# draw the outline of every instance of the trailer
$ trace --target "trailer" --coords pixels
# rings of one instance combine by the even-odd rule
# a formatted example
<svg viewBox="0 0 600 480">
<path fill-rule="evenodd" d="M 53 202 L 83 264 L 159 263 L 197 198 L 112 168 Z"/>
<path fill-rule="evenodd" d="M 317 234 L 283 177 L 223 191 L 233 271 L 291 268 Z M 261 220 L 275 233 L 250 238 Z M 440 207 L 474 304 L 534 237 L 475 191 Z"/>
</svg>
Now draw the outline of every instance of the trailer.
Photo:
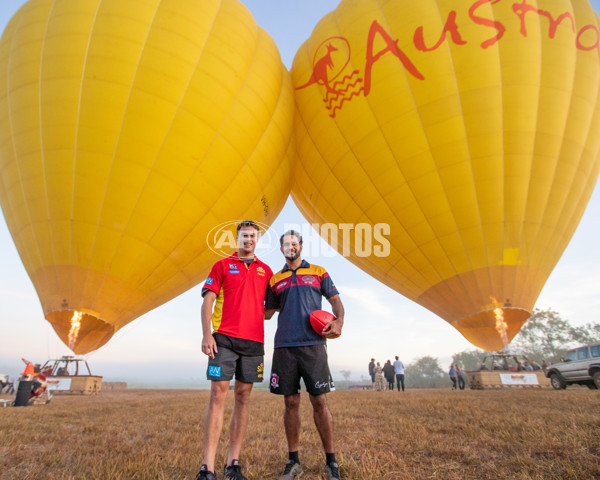
<svg viewBox="0 0 600 480">
<path fill-rule="evenodd" d="M 75 356 L 64 356 L 60 358 L 48 360 L 41 368 L 41 372 L 46 376 L 48 389 L 54 394 L 63 395 L 67 394 L 78 395 L 91 395 L 100 393 L 102 386 L 102 376 L 93 375 L 86 360 Z"/>
</svg>

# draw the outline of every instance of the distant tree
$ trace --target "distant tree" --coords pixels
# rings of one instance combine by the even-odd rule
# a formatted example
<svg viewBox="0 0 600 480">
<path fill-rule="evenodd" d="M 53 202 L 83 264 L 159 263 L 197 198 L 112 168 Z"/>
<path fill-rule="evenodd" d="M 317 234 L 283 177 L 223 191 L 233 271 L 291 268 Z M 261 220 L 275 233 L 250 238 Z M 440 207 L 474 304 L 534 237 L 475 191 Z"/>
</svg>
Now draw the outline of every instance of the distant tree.
<svg viewBox="0 0 600 480">
<path fill-rule="evenodd" d="M 521 329 L 509 347 L 511 351 L 521 353 L 533 359 L 539 360 L 544 359 L 550 362 L 558 361 L 568 349 L 578 344 L 591 343 L 600 339 L 600 324 L 589 324 L 579 327 L 572 327 L 568 321 L 561 318 L 560 314 L 550 309 L 543 310 L 535 309 L 532 315 Z"/>
<path fill-rule="evenodd" d="M 596 323 L 589 323 L 582 326 L 572 328 L 572 336 L 576 343 L 581 344 L 587 344 L 600 342 L 600 324 Z"/>
<path fill-rule="evenodd" d="M 417 359 L 405 368 L 405 375 L 407 387 L 420 388 L 434 388 L 441 387 L 446 385 L 445 378 L 446 374 L 440 367 L 438 359 L 430 356 L 426 356 Z"/>
<path fill-rule="evenodd" d="M 351 374 L 351 371 L 349 370 L 340 370 L 340 372 L 346 382 L 349 381 L 349 378 Z"/>
<path fill-rule="evenodd" d="M 487 352 L 477 349 L 467 350 L 454 354 L 452 358 L 454 363 L 458 363 L 462 368 L 462 369 L 467 371 L 472 370 L 478 370 L 484 358 L 487 354 Z"/>
</svg>

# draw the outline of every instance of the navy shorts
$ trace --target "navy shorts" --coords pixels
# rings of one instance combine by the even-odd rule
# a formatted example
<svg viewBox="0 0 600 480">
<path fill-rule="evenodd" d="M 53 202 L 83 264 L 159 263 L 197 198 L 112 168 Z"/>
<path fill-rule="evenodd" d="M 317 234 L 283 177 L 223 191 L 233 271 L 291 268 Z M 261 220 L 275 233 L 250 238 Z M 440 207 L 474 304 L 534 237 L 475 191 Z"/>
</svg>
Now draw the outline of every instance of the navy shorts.
<svg viewBox="0 0 600 480">
<path fill-rule="evenodd" d="M 272 369 L 270 381 L 270 392 L 281 395 L 292 395 L 301 392 L 300 379 L 303 379 L 307 390 L 311 395 L 321 395 L 335 390 L 328 365 L 326 345 L 317 345 L 293 347 L 280 347 L 274 349 Z"/>
<path fill-rule="evenodd" d="M 230 381 L 235 376 L 236 380 L 246 383 L 258 383 L 263 381 L 264 373 L 264 356 L 243 356 L 223 346 L 218 346 L 218 351 L 215 355 L 214 359 L 209 357 L 207 373 L 207 379 L 217 381 Z"/>
</svg>

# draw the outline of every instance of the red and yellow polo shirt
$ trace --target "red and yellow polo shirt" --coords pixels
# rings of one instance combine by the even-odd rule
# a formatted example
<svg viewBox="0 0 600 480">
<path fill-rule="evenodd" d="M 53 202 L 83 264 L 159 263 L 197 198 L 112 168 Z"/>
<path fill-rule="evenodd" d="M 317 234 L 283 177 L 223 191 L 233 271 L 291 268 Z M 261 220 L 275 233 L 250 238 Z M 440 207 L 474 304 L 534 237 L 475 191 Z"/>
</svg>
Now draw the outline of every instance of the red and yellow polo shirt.
<svg viewBox="0 0 600 480">
<path fill-rule="evenodd" d="M 273 274 L 270 267 L 255 257 L 250 265 L 239 259 L 238 254 L 234 254 L 215 263 L 204 285 L 202 292 L 203 296 L 209 290 L 217 294 L 217 298 L 212 317 L 213 331 L 227 336 L 264 343 L 264 304 L 265 294 L 270 280 Z"/>
</svg>

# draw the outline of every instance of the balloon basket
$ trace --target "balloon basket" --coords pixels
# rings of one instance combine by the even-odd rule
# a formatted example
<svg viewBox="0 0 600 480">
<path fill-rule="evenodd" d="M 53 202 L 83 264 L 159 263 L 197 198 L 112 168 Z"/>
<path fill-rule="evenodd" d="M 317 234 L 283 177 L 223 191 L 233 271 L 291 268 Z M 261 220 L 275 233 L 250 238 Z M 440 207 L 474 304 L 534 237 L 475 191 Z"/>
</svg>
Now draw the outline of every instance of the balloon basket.
<svg viewBox="0 0 600 480">
<path fill-rule="evenodd" d="M 529 371 L 518 368 L 530 362 L 527 357 L 520 355 L 514 355 L 503 353 L 496 353 L 485 357 L 480 369 L 466 372 L 470 388 L 474 390 L 482 390 L 489 389 L 493 390 L 504 389 L 540 389 L 551 388 L 551 385 L 543 370 L 537 370 Z"/>
</svg>

